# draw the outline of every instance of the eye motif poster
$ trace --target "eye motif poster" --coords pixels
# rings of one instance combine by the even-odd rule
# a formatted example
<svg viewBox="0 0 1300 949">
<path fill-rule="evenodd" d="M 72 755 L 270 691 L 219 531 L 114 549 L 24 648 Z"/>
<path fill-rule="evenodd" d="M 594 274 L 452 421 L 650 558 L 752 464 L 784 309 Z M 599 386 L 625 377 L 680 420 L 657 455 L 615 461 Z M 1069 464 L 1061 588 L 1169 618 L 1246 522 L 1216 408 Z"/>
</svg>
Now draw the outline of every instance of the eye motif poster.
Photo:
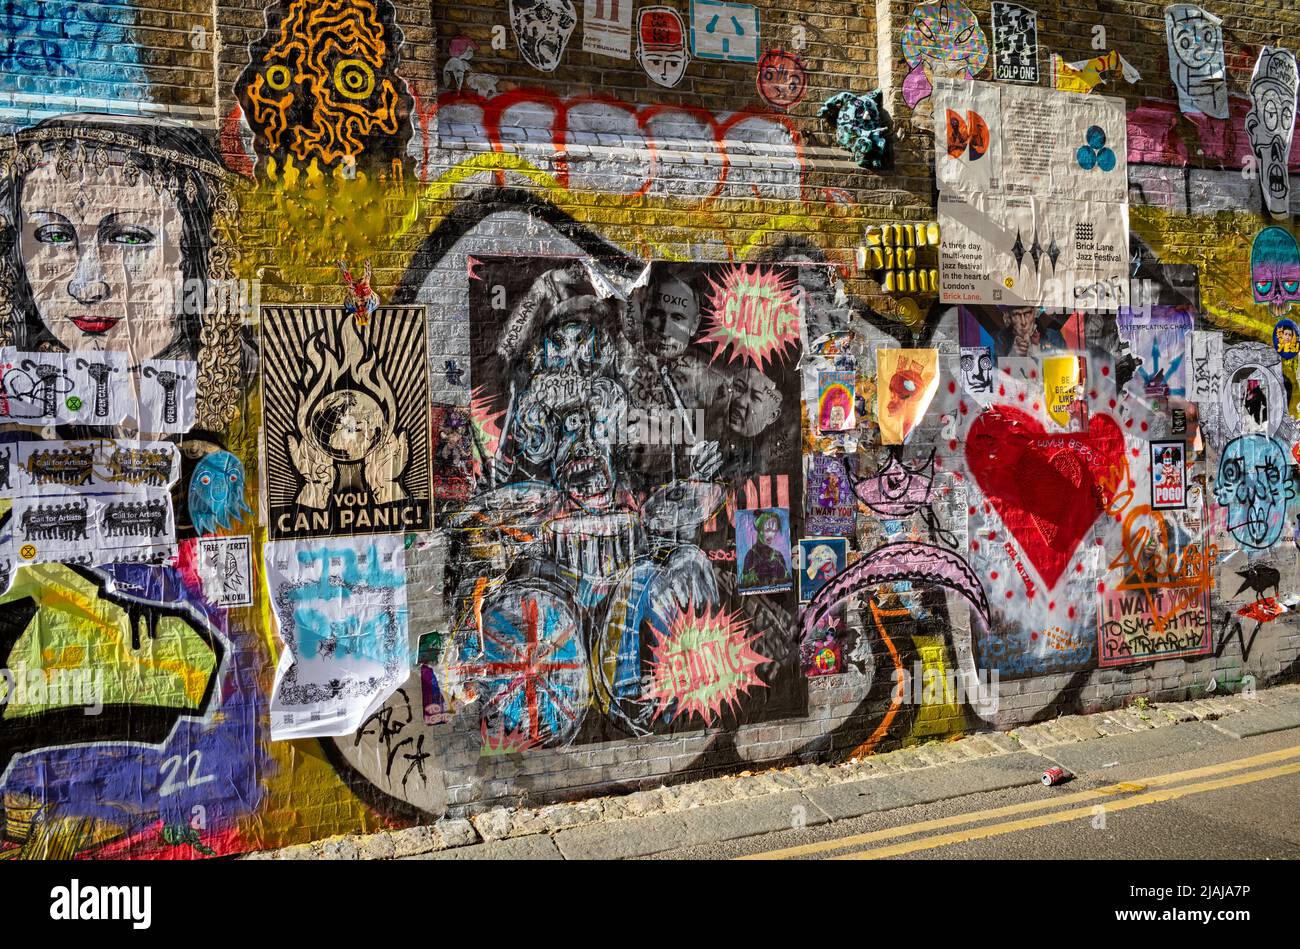
<svg viewBox="0 0 1300 949">
<path fill-rule="evenodd" d="M 262 312 L 264 359 L 265 447 L 270 539 L 412 532 L 431 529 L 430 414 L 424 308 L 417 307 L 379 307 L 364 326 L 341 307 L 263 307 Z"/>
<path fill-rule="evenodd" d="M 939 191 L 941 301 L 945 302 L 1062 307 L 1070 311 L 1111 310 L 1127 303 L 1129 293 L 1127 132 L 1124 100 L 1035 87 L 935 79 L 935 165 Z"/>
</svg>

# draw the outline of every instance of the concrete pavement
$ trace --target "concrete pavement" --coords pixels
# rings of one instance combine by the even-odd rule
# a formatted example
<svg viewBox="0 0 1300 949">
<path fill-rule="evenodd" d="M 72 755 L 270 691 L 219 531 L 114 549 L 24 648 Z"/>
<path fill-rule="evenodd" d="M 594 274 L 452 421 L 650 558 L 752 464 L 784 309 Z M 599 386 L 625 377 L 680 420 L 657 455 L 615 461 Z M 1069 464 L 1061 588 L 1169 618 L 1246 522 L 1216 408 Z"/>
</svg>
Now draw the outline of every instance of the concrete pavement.
<svg viewBox="0 0 1300 949">
<path fill-rule="evenodd" d="M 367 836 L 343 837 L 252 855 L 247 859 L 621 859 L 663 856 L 702 857 L 731 856 L 786 847 L 782 840 L 835 840 L 859 826 L 891 825 L 913 813 L 952 814 L 985 800 L 1033 804 L 1065 789 L 1100 788 L 1122 779 L 1127 769 L 1141 770 L 1160 760 L 1236 760 L 1247 746 L 1300 745 L 1300 737 L 1278 734 L 1300 727 L 1300 685 L 1287 685 L 1258 692 L 1061 718 L 1006 733 L 980 733 L 956 740 L 926 744 L 835 765 L 811 765 L 708 780 L 625 795 L 536 808 L 500 808 L 469 818 Z M 1043 789 L 1038 779 L 1051 764 L 1065 768 L 1075 779 L 1060 788 Z M 1138 791 L 1123 791 L 1139 804 L 1124 805 L 1127 814 L 1145 802 Z"/>
</svg>

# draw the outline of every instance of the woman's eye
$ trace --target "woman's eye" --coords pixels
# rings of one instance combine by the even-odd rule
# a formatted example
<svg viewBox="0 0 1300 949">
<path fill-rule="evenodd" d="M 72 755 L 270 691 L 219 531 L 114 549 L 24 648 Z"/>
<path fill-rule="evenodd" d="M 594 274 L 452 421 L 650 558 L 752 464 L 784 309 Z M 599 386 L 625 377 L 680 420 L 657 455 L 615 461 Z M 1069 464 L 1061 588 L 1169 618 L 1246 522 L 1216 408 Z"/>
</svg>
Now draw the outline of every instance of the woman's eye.
<svg viewBox="0 0 1300 949">
<path fill-rule="evenodd" d="M 75 235 L 71 228 L 65 225 L 50 224 L 39 227 L 34 234 L 38 242 L 50 244 L 63 245 L 73 243 L 75 239 Z"/>
<path fill-rule="evenodd" d="M 109 233 L 108 239 L 111 243 L 129 246 L 138 246 L 151 243 L 154 237 L 153 233 L 143 228 L 118 228 Z"/>
</svg>

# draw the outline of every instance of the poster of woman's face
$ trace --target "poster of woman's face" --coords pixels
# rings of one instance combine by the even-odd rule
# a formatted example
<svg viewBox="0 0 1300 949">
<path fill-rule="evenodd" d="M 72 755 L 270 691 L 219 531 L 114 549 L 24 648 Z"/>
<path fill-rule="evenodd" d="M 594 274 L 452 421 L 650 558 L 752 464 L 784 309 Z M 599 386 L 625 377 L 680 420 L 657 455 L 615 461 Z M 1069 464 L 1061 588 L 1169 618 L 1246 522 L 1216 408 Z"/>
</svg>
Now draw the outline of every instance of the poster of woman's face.
<svg viewBox="0 0 1300 949">
<path fill-rule="evenodd" d="M 92 167 L 74 166 L 61 176 L 51 155 L 25 177 L 19 193 L 17 230 L 19 255 L 38 322 L 66 350 L 129 351 L 136 362 L 158 357 L 176 342 L 183 291 L 182 244 L 183 224 L 177 201 L 165 190 L 158 194 L 144 176 L 137 174 L 131 180 L 123 163 L 114 163 L 97 173 Z"/>
<path fill-rule="evenodd" d="M 182 376 L 198 389 L 193 428 L 220 433 L 235 415 L 246 376 L 241 308 L 250 306 L 248 294 L 237 288 L 231 264 L 237 206 L 233 196 L 233 181 L 203 133 L 168 121 L 81 113 L 57 117 L 20 132 L 0 152 L 0 290 L 0 340 L 21 352 L 65 352 L 90 362 L 125 363 L 131 373 L 140 373 L 139 399 L 171 399 Z M 158 431 L 184 431 L 192 425 L 188 422 Z"/>
</svg>

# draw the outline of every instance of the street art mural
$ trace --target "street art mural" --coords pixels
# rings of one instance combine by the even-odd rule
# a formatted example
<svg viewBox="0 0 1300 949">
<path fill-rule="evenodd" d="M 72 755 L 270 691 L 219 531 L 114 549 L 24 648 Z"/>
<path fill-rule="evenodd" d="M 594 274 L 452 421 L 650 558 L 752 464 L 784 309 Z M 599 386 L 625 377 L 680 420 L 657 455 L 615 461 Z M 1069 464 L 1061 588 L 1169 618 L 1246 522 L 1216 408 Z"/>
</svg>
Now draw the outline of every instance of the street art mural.
<svg viewBox="0 0 1300 949">
<path fill-rule="evenodd" d="M 213 75 L 205 122 L 163 100 L 153 50 L 129 41 L 124 14 L 100 25 L 60 2 L 0 10 L 0 147 L 0 857 L 201 859 L 528 803 L 657 786 L 665 780 L 846 757 L 1069 712 L 1204 695 L 1207 682 L 1274 681 L 1299 671 L 1294 633 L 1300 599 L 1300 393 L 1295 354 L 1300 252 L 1284 211 L 1293 158 L 1294 58 L 1248 28 L 1225 32 L 1211 11 L 1171 4 L 1148 44 L 1046 55 L 1063 22 L 1053 5 L 994 4 L 986 23 L 956 0 L 923 2 L 886 32 L 899 61 L 881 90 L 827 88 L 836 61 L 766 4 L 609 7 L 582 22 L 571 0 L 519 0 L 490 8 L 500 29 L 388 2 L 262 2 L 243 46 L 189 47 Z M 899 295 L 858 263 L 864 234 L 882 232 L 900 274 L 920 249 L 949 256 L 970 252 L 939 241 L 924 163 L 1005 161 L 1010 139 L 973 105 L 938 123 L 944 147 L 898 135 L 896 116 L 923 114 L 933 93 L 981 76 L 1022 97 L 1044 77 L 1118 116 L 1099 138 L 1086 121 L 1060 135 L 1060 110 L 1027 106 L 1022 115 L 1070 145 L 1060 161 L 1034 153 L 1042 180 L 1127 175 L 1128 256 L 1109 310 L 1089 285 L 1062 308 L 999 296 L 944 304 L 934 289 Z M 1094 235 L 1076 226 L 1008 234 L 1008 249 L 1045 273 Z M 59 83 L 38 109 L 17 97 L 35 75 Z M 77 97 L 90 58 L 103 61 L 101 97 Z M 65 25 L 37 60 L 20 44 Z M 957 683 L 956 691 L 899 687 L 920 679 Z M 1049 199 L 1017 181 L 1024 207 Z"/>
<path fill-rule="evenodd" d="M 315 162 L 323 171 L 348 161 L 380 171 L 390 162 L 401 159 L 411 132 L 412 97 L 398 71 L 402 35 L 395 22 L 395 7 L 387 0 L 313 2 L 291 0 L 265 9 L 266 31 L 252 49 L 249 65 L 237 83 L 240 107 L 251 129 L 258 159 L 271 159 L 282 168 L 290 163 L 305 167 Z"/>
</svg>

